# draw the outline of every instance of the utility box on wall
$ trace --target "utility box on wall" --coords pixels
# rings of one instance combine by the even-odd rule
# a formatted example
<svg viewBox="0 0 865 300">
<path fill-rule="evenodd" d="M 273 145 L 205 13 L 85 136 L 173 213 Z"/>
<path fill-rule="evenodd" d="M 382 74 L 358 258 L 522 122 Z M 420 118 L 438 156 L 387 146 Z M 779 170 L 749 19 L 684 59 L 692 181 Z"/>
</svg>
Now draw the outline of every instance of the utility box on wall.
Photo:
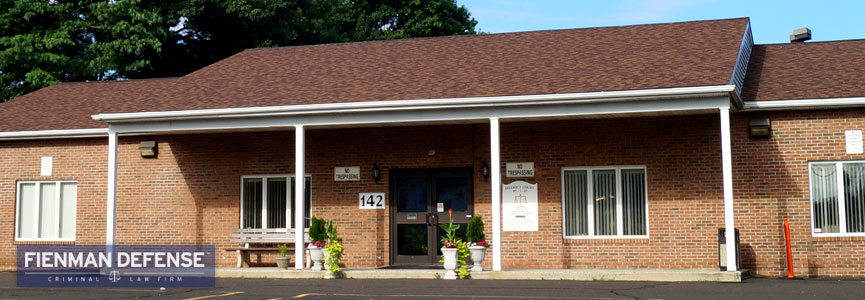
<svg viewBox="0 0 865 300">
<path fill-rule="evenodd" d="M 727 241 L 726 236 L 726 228 L 719 228 L 718 233 L 719 264 L 720 271 L 727 271 L 727 256 L 726 245 Z M 741 267 L 740 242 L 739 229 L 735 229 L 735 236 L 736 262 L 737 270 L 742 268 Z"/>
</svg>

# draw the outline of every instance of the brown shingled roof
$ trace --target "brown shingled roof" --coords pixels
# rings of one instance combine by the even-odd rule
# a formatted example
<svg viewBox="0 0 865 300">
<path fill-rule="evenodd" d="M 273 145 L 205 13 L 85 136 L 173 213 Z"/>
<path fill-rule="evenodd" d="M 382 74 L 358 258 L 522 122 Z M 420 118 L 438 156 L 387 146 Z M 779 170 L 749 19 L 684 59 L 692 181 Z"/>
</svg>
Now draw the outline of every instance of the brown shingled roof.
<svg viewBox="0 0 865 300">
<path fill-rule="evenodd" d="M 65 83 L 52 85 L 19 97 L 11 101 L 0 104 L 0 132 L 50 130 L 105 128 L 107 124 L 92 119 L 91 115 L 110 110 L 116 105 L 122 105 L 128 103 L 124 100 L 134 96 L 167 88 L 174 78 L 159 79 Z M 141 104 L 135 106 L 147 106 Z"/>
<path fill-rule="evenodd" d="M 526 32 L 469 36 L 456 36 L 247 50 L 178 79 L 178 88 L 144 101 L 151 104 L 131 110 L 111 109 L 107 113 L 271 106 L 366 101 L 427 99 L 611 91 L 729 84 L 743 35 L 749 22 L 747 18 L 643 25 Z"/>
<path fill-rule="evenodd" d="M 412 39 L 247 50 L 177 79 L 54 85 L 0 105 L 0 131 L 96 128 L 106 126 L 89 118 L 91 114 L 131 112 L 209 109 L 366 101 L 401 100 L 569 93 L 721 85 L 729 84 L 742 40 L 749 21 L 745 18 L 658 24 Z"/>
<path fill-rule="evenodd" d="M 858 97 L 865 96 L 865 40 L 849 40 L 844 41 L 794 43 L 782 44 L 757 45 L 753 47 L 742 95 L 744 101 L 765 100 L 783 100 Z"/>
</svg>

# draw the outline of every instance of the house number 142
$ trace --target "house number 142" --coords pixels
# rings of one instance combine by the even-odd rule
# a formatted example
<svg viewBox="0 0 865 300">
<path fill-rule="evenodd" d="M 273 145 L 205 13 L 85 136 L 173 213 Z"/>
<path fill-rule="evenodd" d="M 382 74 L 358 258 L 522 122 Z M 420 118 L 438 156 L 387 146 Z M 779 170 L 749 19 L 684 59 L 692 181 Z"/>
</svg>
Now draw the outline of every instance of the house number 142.
<svg viewBox="0 0 865 300">
<path fill-rule="evenodd" d="M 385 193 L 359 193 L 359 209 L 385 209 L 386 205 Z"/>
</svg>

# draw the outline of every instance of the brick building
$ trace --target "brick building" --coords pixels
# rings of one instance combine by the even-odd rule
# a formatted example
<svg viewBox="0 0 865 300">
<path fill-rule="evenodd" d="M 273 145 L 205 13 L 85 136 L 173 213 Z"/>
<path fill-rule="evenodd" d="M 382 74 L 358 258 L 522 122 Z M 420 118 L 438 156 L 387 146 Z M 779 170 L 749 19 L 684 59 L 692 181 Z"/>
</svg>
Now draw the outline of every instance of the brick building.
<svg viewBox="0 0 865 300">
<path fill-rule="evenodd" d="M 431 224 L 445 221 L 450 208 L 457 220 L 482 215 L 492 247 L 488 251 L 488 269 L 558 268 L 718 268 L 720 250 L 728 270 L 749 269 L 760 275 L 779 276 L 786 270 L 783 219 L 790 221 L 795 268 L 812 276 L 865 276 L 865 156 L 862 152 L 865 55 L 864 40 L 766 45 L 753 45 L 748 18 L 677 23 L 385 41 L 248 50 L 180 78 L 57 84 L 0 105 L 0 232 L 7 242 L 0 245 L 0 269 L 15 269 L 15 247 L 24 244 L 213 244 L 218 250 L 234 247 L 230 233 L 237 228 L 297 228 L 309 215 L 332 219 L 342 233 L 346 267 L 425 266 L 437 264 L 438 233 Z M 500 186 L 522 181 L 536 185 L 537 197 L 528 196 L 528 214 L 514 213 L 515 198 Z M 733 243 L 719 250 L 718 228 L 740 230 L 739 257 Z M 234 266 L 234 252 L 218 251 L 218 266 Z M 360 195 L 384 193 L 384 201 L 364 207 Z M 155 142 L 156 157 L 142 157 L 142 147 L 148 149 Z M 358 180 L 336 180 L 342 172 Z M 257 262 L 273 263 L 265 253 Z"/>
</svg>

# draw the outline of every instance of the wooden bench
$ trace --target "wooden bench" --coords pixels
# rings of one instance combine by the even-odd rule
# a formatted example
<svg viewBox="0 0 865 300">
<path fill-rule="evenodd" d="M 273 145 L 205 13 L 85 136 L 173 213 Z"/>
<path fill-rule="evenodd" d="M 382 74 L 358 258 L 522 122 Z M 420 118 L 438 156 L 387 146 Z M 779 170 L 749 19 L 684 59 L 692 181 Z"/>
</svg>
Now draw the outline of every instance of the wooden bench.
<svg viewBox="0 0 865 300">
<path fill-rule="evenodd" d="M 249 252 L 254 251 L 278 251 L 279 244 L 286 244 L 290 253 L 289 257 L 293 256 L 295 248 L 295 229 L 266 229 L 247 228 L 243 229 L 234 229 L 231 236 L 234 243 L 243 243 L 244 247 L 238 247 L 226 248 L 227 251 L 236 251 L 237 255 L 237 267 L 241 268 L 245 266 L 249 267 L 250 263 L 249 258 Z M 309 243 L 308 229 L 304 229 L 304 244 Z M 306 265 L 310 266 L 310 259 L 307 253 Z M 256 246 L 256 244 L 260 245 L 269 244 L 275 244 L 275 246 Z"/>
</svg>

